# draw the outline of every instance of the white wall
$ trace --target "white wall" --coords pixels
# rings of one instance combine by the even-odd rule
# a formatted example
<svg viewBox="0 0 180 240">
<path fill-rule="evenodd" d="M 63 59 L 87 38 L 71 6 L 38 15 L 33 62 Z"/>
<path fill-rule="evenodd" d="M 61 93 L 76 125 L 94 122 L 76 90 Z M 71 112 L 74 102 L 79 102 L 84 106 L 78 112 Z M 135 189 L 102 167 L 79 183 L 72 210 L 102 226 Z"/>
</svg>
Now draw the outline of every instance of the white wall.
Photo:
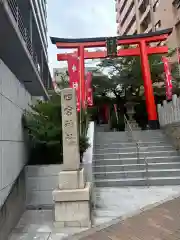
<svg viewBox="0 0 180 240">
<path fill-rule="evenodd" d="M 0 206 L 3 204 L 11 188 L 13 182 L 17 177 L 26 162 L 27 158 L 23 136 L 23 131 L 21 125 L 21 121 L 23 110 L 28 107 L 28 103 L 31 103 L 31 97 L 29 93 L 25 89 L 15 76 L 8 68 L 0 58 Z"/>
</svg>

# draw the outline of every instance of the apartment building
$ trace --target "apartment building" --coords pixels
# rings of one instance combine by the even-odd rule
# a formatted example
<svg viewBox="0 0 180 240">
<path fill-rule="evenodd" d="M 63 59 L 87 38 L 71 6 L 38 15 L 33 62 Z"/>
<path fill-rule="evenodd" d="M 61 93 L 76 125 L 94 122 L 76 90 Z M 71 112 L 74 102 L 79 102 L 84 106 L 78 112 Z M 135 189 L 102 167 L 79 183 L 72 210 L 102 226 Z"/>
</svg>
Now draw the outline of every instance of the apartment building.
<svg viewBox="0 0 180 240">
<path fill-rule="evenodd" d="M 28 151 L 25 139 L 22 118 L 24 111 L 29 108 L 29 104 L 32 104 L 34 97 L 43 96 L 46 100 L 49 96 L 48 89 L 52 87 L 51 77 L 48 65 L 47 50 L 47 35 L 46 12 L 46 4 L 45 0 L 0 0 L 0 239 L 8 239 L 8 234 L 18 221 L 26 206 L 25 195 L 25 180 L 24 167 L 28 160 Z"/>
<path fill-rule="evenodd" d="M 168 46 L 174 48 L 180 45 L 180 0 L 116 0 L 116 8 L 117 16 L 116 14 L 117 30 L 117 35 L 121 35 L 125 34 L 128 35 L 140 33 L 146 33 L 155 31 L 167 28 L 173 27 L 173 34 L 169 37 L 168 42 Z"/>
</svg>

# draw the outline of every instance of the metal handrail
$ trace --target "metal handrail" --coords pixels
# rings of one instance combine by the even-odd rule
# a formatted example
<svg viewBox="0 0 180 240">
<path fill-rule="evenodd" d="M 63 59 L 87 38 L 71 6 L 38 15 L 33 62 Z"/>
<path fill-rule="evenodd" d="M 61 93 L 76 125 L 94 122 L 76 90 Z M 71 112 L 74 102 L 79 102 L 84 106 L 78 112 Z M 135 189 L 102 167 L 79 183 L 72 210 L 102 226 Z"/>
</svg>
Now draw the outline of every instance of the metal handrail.
<svg viewBox="0 0 180 240">
<path fill-rule="evenodd" d="M 147 159 L 147 157 L 144 157 L 145 168 L 146 178 L 147 183 L 148 185 L 149 174 L 149 170 L 148 172 L 149 168 L 149 165 Z"/>
<path fill-rule="evenodd" d="M 125 126 L 125 130 L 127 129 L 131 136 L 131 139 L 134 143 L 135 141 L 136 149 L 137 157 L 137 161 L 139 164 L 140 154 L 140 147 L 139 142 L 136 138 L 134 133 L 133 132 L 131 125 L 128 120 L 126 116 L 124 114 Z"/>
<path fill-rule="evenodd" d="M 143 142 L 141 140 L 136 138 L 134 133 L 133 132 L 131 125 L 128 120 L 126 116 L 124 114 L 125 125 L 125 129 L 129 130 L 127 131 L 130 132 L 131 136 L 133 142 L 135 142 L 137 151 L 137 164 L 141 163 L 139 162 L 140 160 L 140 150 L 141 146 L 139 145 Z M 148 157 L 146 154 L 144 157 L 144 163 L 145 167 L 146 179 L 148 183 L 149 173 L 149 167 L 148 160 L 147 162 Z"/>
<path fill-rule="evenodd" d="M 29 53 L 30 54 L 35 66 L 39 73 L 40 75 L 40 71 L 38 67 L 38 60 L 37 55 L 33 49 L 33 47 L 30 36 L 28 29 L 25 27 L 24 26 L 23 19 L 21 14 L 20 9 L 18 5 L 16 0 L 7 0 L 7 3 L 10 9 L 15 21 L 16 21 L 17 26 L 20 32 L 21 36 L 25 43 L 28 51 Z"/>
<path fill-rule="evenodd" d="M 146 175 L 146 179 L 148 182 L 149 175 L 149 171 L 148 173 L 149 168 L 148 157 L 146 153 L 144 156 L 144 160 Z M 141 143 L 143 142 L 141 141 L 140 141 Z M 140 145 L 140 147 L 141 147 L 141 146 Z"/>
</svg>

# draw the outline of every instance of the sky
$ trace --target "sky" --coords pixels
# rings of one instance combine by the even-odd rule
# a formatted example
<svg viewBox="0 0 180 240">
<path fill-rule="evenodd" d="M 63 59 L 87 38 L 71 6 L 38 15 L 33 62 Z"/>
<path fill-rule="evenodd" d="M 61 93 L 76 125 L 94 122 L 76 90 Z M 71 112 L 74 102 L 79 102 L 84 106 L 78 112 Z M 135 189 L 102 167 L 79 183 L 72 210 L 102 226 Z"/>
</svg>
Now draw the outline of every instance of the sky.
<svg viewBox="0 0 180 240">
<path fill-rule="evenodd" d="M 115 0 L 63 0 L 49 0 L 47 5 L 48 13 L 48 42 L 49 65 L 52 73 L 53 68 L 56 68 L 65 66 L 65 62 L 57 62 L 56 57 L 57 53 L 64 52 L 68 52 L 64 49 L 59 51 L 54 44 L 53 46 L 50 41 L 50 36 L 64 38 L 73 38 L 94 37 L 98 37 L 115 36 L 117 27 L 116 23 Z"/>
</svg>

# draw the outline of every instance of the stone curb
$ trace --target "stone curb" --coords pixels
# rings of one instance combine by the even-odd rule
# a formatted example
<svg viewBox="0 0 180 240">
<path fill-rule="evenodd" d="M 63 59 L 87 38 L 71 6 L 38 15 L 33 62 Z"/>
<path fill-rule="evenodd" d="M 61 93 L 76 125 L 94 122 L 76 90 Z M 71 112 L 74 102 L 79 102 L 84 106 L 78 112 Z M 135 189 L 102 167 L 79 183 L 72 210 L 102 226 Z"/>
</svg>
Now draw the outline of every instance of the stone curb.
<svg viewBox="0 0 180 240">
<path fill-rule="evenodd" d="M 80 233 L 75 234 L 72 236 L 65 237 L 64 240 L 66 239 L 73 240 L 79 240 L 85 237 L 89 237 L 88 236 L 100 231 L 113 225 L 121 222 L 127 219 L 140 214 L 145 211 L 150 210 L 161 205 L 165 203 L 176 199 L 180 197 L 180 193 L 177 194 L 172 196 L 170 196 L 158 202 L 153 203 L 155 204 L 150 204 L 140 209 L 124 215 L 108 222 L 91 228 L 91 229 L 86 230 Z"/>
</svg>

